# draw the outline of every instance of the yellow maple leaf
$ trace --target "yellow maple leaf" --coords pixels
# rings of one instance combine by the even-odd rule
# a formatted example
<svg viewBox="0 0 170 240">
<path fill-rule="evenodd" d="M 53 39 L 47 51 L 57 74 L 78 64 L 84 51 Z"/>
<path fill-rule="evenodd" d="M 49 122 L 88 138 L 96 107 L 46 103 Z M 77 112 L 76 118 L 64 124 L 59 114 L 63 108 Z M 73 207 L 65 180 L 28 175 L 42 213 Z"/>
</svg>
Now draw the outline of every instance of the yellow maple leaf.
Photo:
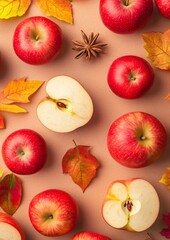
<svg viewBox="0 0 170 240">
<path fill-rule="evenodd" d="M 159 182 L 165 185 L 166 185 L 167 188 L 170 189 L 170 168 L 167 169 L 167 170 L 162 176 Z"/>
<path fill-rule="evenodd" d="M 14 102 L 26 103 L 30 101 L 29 98 L 32 94 L 38 90 L 38 89 L 43 83 L 42 81 L 32 80 L 26 81 L 26 77 L 16 80 L 11 80 L 6 86 L 2 92 L 0 92 L 0 103 L 3 104 L 10 104 Z"/>
<path fill-rule="evenodd" d="M 36 0 L 36 3 L 39 8 L 48 16 L 51 16 L 64 21 L 71 24 L 73 23 L 72 11 L 72 7 L 70 1 L 71 0 Z"/>
<path fill-rule="evenodd" d="M 5 171 L 6 170 L 1 169 L 0 170 L 0 177 L 1 179 L 3 175 Z"/>
<path fill-rule="evenodd" d="M 25 13 L 28 9 L 32 1 L 33 0 L 0 0 L 0 19 L 8 19 L 13 17 L 20 16 L 24 15 Z"/>
<path fill-rule="evenodd" d="M 145 46 L 144 47 L 148 53 L 148 58 L 151 59 L 152 62 L 155 67 L 160 69 L 163 70 L 170 70 L 170 30 L 168 30 L 162 33 L 160 32 L 155 32 L 145 33 L 142 35 L 145 42 Z"/>
<path fill-rule="evenodd" d="M 29 98 L 29 97 L 39 89 L 44 82 L 43 81 L 31 80 L 27 81 L 26 78 L 20 78 L 22 79 L 15 80 L 11 80 L 0 93 L 0 111 L 5 111 L 9 112 L 18 113 L 26 112 L 26 110 L 24 108 L 20 107 L 12 103 L 26 103 L 30 101 Z"/>
</svg>

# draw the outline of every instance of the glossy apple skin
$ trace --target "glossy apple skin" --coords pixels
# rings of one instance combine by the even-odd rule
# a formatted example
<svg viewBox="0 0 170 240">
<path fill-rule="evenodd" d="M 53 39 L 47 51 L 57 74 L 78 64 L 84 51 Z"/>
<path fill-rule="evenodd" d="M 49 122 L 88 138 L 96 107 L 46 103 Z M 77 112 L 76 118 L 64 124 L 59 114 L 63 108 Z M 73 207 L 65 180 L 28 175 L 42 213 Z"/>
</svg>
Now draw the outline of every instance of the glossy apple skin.
<svg viewBox="0 0 170 240">
<path fill-rule="evenodd" d="M 72 240 L 110 240 L 112 239 L 106 236 L 104 236 L 100 234 L 94 232 L 90 232 L 90 231 L 88 232 L 80 232 L 74 235 L 71 239 Z"/>
<path fill-rule="evenodd" d="M 163 153 L 165 149 L 167 141 L 167 134 L 165 129 L 161 122 L 156 118 L 148 113 L 142 112 L 130 112 L 121 116 L 112 123 L 109 129 L 107 139 L 107 143 L 108 149 L 113 159 L 124 166 L 132 168 L 138 168 L 147 166 L 153 163 L 159 159 Z"/>
<path fill-rule="evenodd" d="M 12 226 L 16 229 L 17 229 L 20 234 L 21 238 L 21 240 L 26 240 L 25 234 L 20 225 L 15 219 L 15 218 L 9 215 L 4 213 L 0 213 L 0 222 L 6 223 Z"/>
<path fill-rule="evenodd" d="M 42 136 L 38 133 L 30 129 L 19 129 L 10 134 L 4 141 L 2 145 L 2 156 L 5 163 L 8 168 L 13 172 L 17 174 L 25 175 L 29 174 L 33 174 L 39 171 L 44 165 L 47 159 L 47 145 L 45 141 Z"/>
<path fill-rule="evenodd" d="M 36 195 L 31 201 L 29 207 L 29 214 L 30 220 L 32 224 L 37 231 L 43 235 L 48 236 L 59 236 L 64 235 L 71 231 L 75 226 L 78 218 L 78 206 L 74 199 L 73 199 L 71 195 L 64 191 L 57 189 L 48 189 Z"/>
<path fill-rule="evenodd" d="M 163 16 L 170 19 L 170 1 L 168 0 L 155 0 L 155 3 L 158 9 L 158 10 L 162 15 Z"/>
<path fill-rule="evenodd" d="M 76 233 L 71 239 L 72 240 L 111 240 L 111 238 L 105 236 L 98 233 L 92 232 L 78 232 L 80 233 Z"/>
<path fill-rule="evenodd" d="M 102 21 L 107 28 L 116 33 L 121 34 L 128 34 L 143 28 L 151 17 L 153 10 L 153 4 L 152 0 L 133 0 L 129 1 L 123 0 L 125 1 L 115 0 L 100 0 L 100 4 L 99 8 L 100 14 Z M 129 2 L 129 4 L 125 4 L 125 2 Z"/>
<path fill-rule="evenodd" d="M 56 23 L 45 17 L 39 16 L 35 16 L 24 19 L 22 22 L 21 21 L 18 25 L 15 30 L 13 37 L 13 47 L 16 54 L 21 60 L 29 64 L 36 65 L 44 64 L 49 62 L 53 60 L 59 53 L 62 47 L 62 33 L 61 29 Z"/>
<path fill-rule="evenodd" d="M 140 57 L 131 55 L 126 55 L 128 56 L 122 56 L 113 61 L 109 69 L 107 78 L 108 84 L 110 88 L 117 96 L 128 99 L 135 99 L 140 97 L 144 94 L 150 89 L 153 84 L 154 80 L 154 73 L 153 69 L 149 63 L 144 59 Z"/>
</svg>

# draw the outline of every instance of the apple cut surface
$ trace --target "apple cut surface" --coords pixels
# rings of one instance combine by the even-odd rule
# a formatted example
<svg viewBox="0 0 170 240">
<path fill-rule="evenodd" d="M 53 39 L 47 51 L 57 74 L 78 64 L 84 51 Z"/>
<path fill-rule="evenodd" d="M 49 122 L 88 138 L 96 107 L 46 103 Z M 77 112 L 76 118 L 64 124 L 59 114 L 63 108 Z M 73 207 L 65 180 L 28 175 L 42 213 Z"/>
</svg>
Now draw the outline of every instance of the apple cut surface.
<svg viewBox="0 0 170 240">
<path fill-rule="evenodd" d="M 11 216 L 7 214 L 3 213 L 0 213 L 0 240 L 25 240 L 25 234 L 22 229 L 18 222 Z"/>
<path fill-rule="evenodd" d="M 16 240 L 20 240 L 22 239 L 20 234 L 18 230 L 12 226 L 6 223 L 0 223 L 0 240 L 12 240 L 10 239 Z"/>
<path fill-rule="evenodd" d="M 57 76 L 48 81 L 46 87 L 46 91 L 48 96 L 44 99 L 39 104 L 37 108 L 37 116 L 44 126 L 53 131 L 58 132 L 69 132 L 75 130 L 75 129 L 84 125 L 91 119 L 93 112 L 93 104 L 91 98 L 84 88 L 74 79 L 70 77 L 66 76 Z"/>
<path fill-rule="evenodd" d="M 102 212 L 104 218 L 107 223 L 111 226 L 118 229 L 124 229 L 130 231 L 134 231 L 139 232 L 143 231 L 147 229 L 156 221 L 159 211 L 159 206 L 160 206 L 158 194 L 152 185 L 147 181 L 143 179 L 129 179 L 131 180 L 115 181 L 113 182 L 108 189 L 106 197 L 103 203 Z"/>
</svg>

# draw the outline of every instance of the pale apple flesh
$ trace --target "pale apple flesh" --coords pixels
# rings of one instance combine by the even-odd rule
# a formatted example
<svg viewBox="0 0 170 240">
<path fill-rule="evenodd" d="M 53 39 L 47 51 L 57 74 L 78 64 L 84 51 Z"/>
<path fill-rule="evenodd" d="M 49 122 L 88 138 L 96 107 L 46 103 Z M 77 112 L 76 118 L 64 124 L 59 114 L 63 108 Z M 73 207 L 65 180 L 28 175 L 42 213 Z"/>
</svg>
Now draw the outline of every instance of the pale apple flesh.
<svg viewBox="0 0 170 240">
<path fill-rule="evenodd" d="M 18 222 L 11 216 L 4 213 L 0 213 L 0 240 L 25 240 L 25 234 L 22 229 Z"/>
<path fill-rule="evenodd" d="M 118 229 L 122 229 L 130 231 L 140 232 L 145 230 L 152 226 L 156 220 L 159 213 L 159 206 L 160 208 L 159 198 L 157 193 L 153 186 L 147 181 L 143 179 L 129 179 L 131 180 L 115 181 L 110 185 L 106 197 L 104 201 L 102 210 L 103 216 L 106 222 L 111 226 Z"/>
<path fill-rule="evenodd" d="M 44 126 L 53 131 L 58 132 L 69 132 L 74 130 L 84 125 L 91 119 L 93 112 L 93 104 L 91 98 L 84 88 L 74 79 L 70 77 L 66 76 L 58 76 L 48 81 L 46 87 L 47 97 L 40 102 L 37 108 L 37 116 Z"/>
</svg>

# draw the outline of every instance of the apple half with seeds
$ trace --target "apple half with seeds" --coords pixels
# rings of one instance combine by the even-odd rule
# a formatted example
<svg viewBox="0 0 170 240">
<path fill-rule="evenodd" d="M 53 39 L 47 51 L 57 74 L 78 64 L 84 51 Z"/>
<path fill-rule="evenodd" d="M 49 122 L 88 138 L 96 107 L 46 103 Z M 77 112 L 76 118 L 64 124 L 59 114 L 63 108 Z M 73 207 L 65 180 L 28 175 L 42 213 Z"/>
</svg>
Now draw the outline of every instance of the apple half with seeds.
<svg viewBox="0 0 170 240">
<path fill-rule="evenodd" d="M 79 82 L 72 78 L 67 76 L 61 75 L 63 76 L 57 76 L 51 79 L 47 82 L 46 89 L 47 96 L 38 104 L 37 109 L 37 114 L 38 118 L 43 125 L 49 129 L 55 132 L 59 132 L 63 133 L 66 132 L 70 132 L 86 124 L 91 119 L 93 112 L 93 105 L 92 100 L 87 91 L 83 88 Z"/>
<path fill-rule="evenodd" d="M 102 213 L 105 221 L 112 227 L 118 229 L 122 229 L 135 232 L 140 232 L 145 230 L 152 226 L 156 220 L 159 213 L 160 204 L 158 195 L 154 187 L 147 181 L 143 179 L 139 178 L 133 178 L 126 180 L 121 180 L 113 181 L 110 185 L 103 203 L 102 209 Z"/>
</svg>

